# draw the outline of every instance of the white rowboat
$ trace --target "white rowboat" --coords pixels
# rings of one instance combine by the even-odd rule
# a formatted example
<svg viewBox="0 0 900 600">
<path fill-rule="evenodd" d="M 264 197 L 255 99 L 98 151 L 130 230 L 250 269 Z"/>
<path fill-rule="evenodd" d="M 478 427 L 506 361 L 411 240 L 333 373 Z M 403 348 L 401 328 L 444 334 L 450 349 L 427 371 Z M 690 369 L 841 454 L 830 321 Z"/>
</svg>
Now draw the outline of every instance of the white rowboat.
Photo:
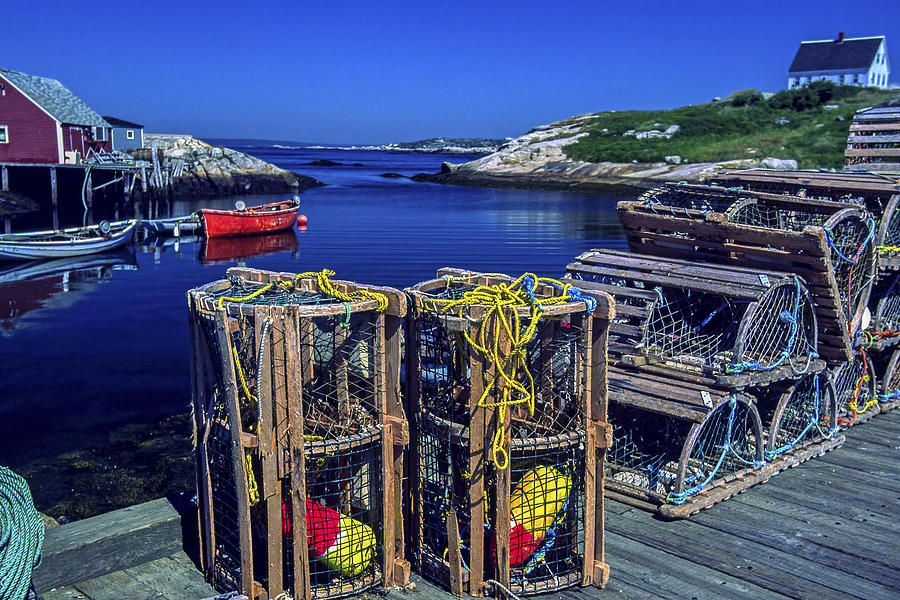
<svg viewBox="0 0 900 600">
<path fill-rule="evenodd" d="M 53 230 L 0 235 L 0 259 L 17 260 L 31 260 L 77 256 L 101 252 L 125 245 L 132 239 L 138 219 L 111 223 L 103 222 L 99 225 Z"/>
</svg>

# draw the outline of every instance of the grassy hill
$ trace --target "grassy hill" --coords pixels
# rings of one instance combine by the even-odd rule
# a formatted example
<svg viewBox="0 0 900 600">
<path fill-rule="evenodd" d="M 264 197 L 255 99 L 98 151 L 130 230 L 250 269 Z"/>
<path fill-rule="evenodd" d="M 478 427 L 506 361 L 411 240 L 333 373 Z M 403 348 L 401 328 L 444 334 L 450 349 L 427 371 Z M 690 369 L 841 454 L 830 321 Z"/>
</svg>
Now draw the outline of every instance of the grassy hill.
<svg viewBox="0 0 900 600">
<path fill-rule="evenodd" d="M 587 126 L 588 135 L 563 149 L 569 158 L 591 162 L 662 162 L 667 155 L 678 155 L 690 162 L 709 162 L 748 158 L 774 157 L 797 160 L 800 168 L 841 168 L 853 114 L 858 109 L 900 97 L 897 91 L 834 85 L 830 82 L 816 82 L 807 87 L 782 91 L 770 96 L 751 90 L 736 93 L 722 100 L 667 110 L 606 112 L 596 114 Z M 664 131 L 672 125 L 681 127 L 671 138 L 638 138 L 624 133 L 654 130 Z"/>
</svg>

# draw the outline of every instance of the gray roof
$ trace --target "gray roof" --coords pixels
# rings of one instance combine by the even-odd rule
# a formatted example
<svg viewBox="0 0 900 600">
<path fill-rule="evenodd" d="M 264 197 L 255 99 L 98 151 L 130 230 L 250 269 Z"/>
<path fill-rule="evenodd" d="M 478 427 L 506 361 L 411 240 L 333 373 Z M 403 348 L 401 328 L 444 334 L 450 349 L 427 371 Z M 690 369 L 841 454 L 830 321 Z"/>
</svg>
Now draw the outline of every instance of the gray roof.
<svg viewBox="0 0 900 600">
<path fill-rule="evenodd" d="M 849 38 L 839 42 L 835 40 L 811 42 L 802 42 L 789 69 L 789 73 L 813 71 L 867 69 L 871 66 L 879 47 L 884 39 L 884 36 L 864 38 Z"/>
<path fill-rule="evenodd" d="M 57 80 L 18 72 L 0 68 L 0 75 L 6 79 L 52 116 L 60 122 L 75 125 L 106 127 L 111 126 L 101 116 Z"/>
</svg>

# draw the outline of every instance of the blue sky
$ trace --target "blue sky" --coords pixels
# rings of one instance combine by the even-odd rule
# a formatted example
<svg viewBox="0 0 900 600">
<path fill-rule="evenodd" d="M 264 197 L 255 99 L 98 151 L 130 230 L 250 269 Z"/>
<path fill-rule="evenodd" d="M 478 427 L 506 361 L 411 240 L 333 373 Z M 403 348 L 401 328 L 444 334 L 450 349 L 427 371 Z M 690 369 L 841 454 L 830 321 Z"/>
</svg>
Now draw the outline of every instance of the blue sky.
<svg viewBox="0 0 900 600">
<path fill-rule="evenodd" d="M 582 113 L 614 109 L 665 108 L 704 102 L 749 87 L 772 92 L 785 86 L 786 71 L 801 40 L 834 38 L 840 30 L 850 37 L 886 34 L 894 81 L 900 80 L 900 1 L 700 1 L 484 2 L 431 0 L 384 2 L 331 1 L 256 2 L 221 0 L 217 2 L 28 2 L 9 0 L 3 10 L 4 30 L 0 40 L 0 67 L 57 78 L 101 113 L 145 124 L 148 132 L 190 133 L 199 137 L 268 139 L 347 144 L 409 141 L 433 136 L 502 137 L 519 135 L 532 127 Z"/>
</svg>

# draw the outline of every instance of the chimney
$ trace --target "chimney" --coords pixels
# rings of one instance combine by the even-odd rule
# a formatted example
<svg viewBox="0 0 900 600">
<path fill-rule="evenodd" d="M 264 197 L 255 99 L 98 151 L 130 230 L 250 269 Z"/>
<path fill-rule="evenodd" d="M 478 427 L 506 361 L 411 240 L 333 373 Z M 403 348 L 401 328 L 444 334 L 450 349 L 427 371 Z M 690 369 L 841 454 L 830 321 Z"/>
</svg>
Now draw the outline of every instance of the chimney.
<svg viewBox="0 0 900 600">
<path fill-rule="evenodd" d="M 841 31 L 843 32 L 839 32 L 839 35 L 836 41 L 837 44 L 842 44 L 844 40 L 845 32 Z"/>
</svg>

